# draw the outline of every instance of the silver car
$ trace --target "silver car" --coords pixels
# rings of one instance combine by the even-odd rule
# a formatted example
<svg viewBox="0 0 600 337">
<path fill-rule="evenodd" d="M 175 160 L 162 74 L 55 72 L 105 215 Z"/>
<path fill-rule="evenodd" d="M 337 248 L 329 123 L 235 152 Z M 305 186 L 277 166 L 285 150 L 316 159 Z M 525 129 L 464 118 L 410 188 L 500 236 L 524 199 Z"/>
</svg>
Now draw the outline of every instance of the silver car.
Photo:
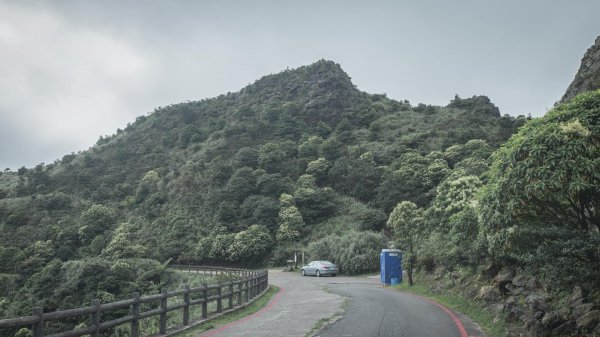
<svg viewBox="0 0 600 337">
<path fill-rule="evenodd" d="M 335 277 L 339 271 L 338 266 L 328 261 L 311 261 L 309 264 L 302 267 L 301 272 L 302 276 L 310 275 L 314 275 L 318 277 L 325 275 L 330 275 Z"/>
</svg>

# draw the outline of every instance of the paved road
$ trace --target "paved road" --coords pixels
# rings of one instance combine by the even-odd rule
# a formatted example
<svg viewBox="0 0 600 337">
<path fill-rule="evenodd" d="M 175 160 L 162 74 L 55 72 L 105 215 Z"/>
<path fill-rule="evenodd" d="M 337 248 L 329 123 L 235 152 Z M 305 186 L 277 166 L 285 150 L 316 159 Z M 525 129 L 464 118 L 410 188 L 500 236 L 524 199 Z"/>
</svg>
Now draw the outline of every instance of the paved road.
<svg viewBox="0 0 600 337">
<path fill-rule="evenodd" d="M 414 337 L 474 337 L 485 336 L 478 327 L 466 317 L 455 314 L 423 298 L 379 286 L 377 278 L 338 277 L 302 277 L 295 273 L 287 273 L 270 270 L 269 282 L 283 289 L 268 306 L 254 315 L 215 330 L 207 332 L 201 336 L 263 336 L 267 337 L 290 336 L 306 336 L 321 319 L 339 318 L 344 310 L 343 317 L 316 334 L 322 337 L 369 337 L 373 336 Z M 452 318 L 461 321 L 465 329 L 462 336 L 457 324 Z M 346 308 L 341 308 L 347 298 Z"/>
<path fill-rule="evenodd" d="M 386 288 L 377 287 L 367 284 L 331 284 L 327 287 L 334 293 L 351 298 L 350 302 L 344 316 L 341 320 L 322 331 L 318 336 L 325 337 L 377 337 L 381 336 L 410 337 L 465 337 L 470 336 L 464 328 L 452 319 L 459 319 L 451 313 L 420 297 Z M 463 328 L 464 334 L 461 334 L 460 328 Z"/>
<path fill-rule="evenodd" d="M 342 296 L 325 292 L 317 278 L 302 277 L 297 273 L 282 272 L 277 270 L 269 270 L 269 283 L 278 286 L 281 290 L 265 308 L 253 315 L 212 331 L 205 332 L 202 336 L 227 337 L 239 336 L 250 337 L 278 337 L 282 336 L 299 337 L 304 337 L 320 319 L 334 316 L 340 309 L 344 300 Z"/>
</svg>

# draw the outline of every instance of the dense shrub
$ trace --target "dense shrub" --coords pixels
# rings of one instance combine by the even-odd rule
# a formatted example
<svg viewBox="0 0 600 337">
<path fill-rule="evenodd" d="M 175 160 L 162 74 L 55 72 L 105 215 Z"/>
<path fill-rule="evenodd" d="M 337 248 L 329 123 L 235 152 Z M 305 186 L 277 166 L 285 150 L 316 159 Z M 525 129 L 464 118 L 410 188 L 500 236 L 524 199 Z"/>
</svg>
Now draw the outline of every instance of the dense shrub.
<svg viewBox="0 0 600 337">
<path fill-rule="evenodd" d="M 382 248 L 386 247 L 386 238 L 381 234 L 368 231 L 362 232 L 354 231 L 350 231 L 341 236 L 335 235 L 330 235 L 309 244 L 307 251 L 309 260 L 328 260 L 337 264 L 342 272 L 350 274 L 356 274 L 368 272 L 373 272 L 379 270 L 379 254 Z"/>
</svg>

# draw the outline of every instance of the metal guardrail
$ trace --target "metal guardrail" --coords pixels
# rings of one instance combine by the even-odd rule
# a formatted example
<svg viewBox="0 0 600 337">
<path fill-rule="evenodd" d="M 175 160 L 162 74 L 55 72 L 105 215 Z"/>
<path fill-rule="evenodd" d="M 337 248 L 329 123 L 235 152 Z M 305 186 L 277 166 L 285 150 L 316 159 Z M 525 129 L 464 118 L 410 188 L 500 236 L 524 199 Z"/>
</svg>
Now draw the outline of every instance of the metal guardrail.
<svg viewBox="0 0 600 337">
<path fill-rule="evenodd" d="M 140 337 L 139 320 L 159 315 L 159 334 L 167 334 L 167 313 L 177 310 L 183 310 L 182 326 L 190 326 L 190 308 L 201 304 L 201 319 L 205 320 L 223 312 L 223 305 L 225 300 L 226 309 L 243 306 L 253 298 L 261 294 L 268 286 L 268 270 L 259 271 L 214 267 L 174 265 L 169 267 L 180 270 L 214 276 L 219 275 L 239 275 L 239 280 L 210 285 L 204 284 L 200 287 L 191 288 L 187 286 L 183 289 L 172 291 L 163 288 L 159 294 L 142 296 L 138 293 L 134 293 L 131 299 L 107 303 L 101 303 L 96 299 L 92 300 L 91 306 L 45 313 L 41 307 L 33 307 L 31 316 L 25 316 L 0 320 L 0 328 L 11 328 L 31 327 L 33 337 L 76 337 L 87 335 L 98 337 L 100 332 L 120 325 L 130 323 L 130 337 Z M 89 320 L 86 327 L 74 329 L 48 335 L 44 333 L 48 322 L 79 317 L 89 315 Z M 129 314 L 107 321 L 101 321 L 101 313 L 113 310 L 129 309 Z M 141 311 L 141 304 L 158 302 L 158 308 L 145 311 Z M 169 303 L 169 299 L 177 296 L 183 296 L 183 302 L 177 303 Z M 212 301 L 216 303 L 216 311 L 209 313 L 209 305 Z"/>
</svg>

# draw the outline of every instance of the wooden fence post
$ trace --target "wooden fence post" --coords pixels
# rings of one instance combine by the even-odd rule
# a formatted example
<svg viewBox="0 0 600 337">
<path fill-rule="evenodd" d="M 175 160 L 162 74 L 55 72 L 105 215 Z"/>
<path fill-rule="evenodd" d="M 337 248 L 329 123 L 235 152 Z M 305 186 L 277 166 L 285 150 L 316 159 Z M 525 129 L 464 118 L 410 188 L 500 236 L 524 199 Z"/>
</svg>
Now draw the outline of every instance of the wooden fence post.
<svg viewBox="0 0 600 337">
<path fill-rule="evenodd" d="M 258 279 L 258 293 L 261 293 L 263 289 L 263 285 L 264 275 L 261 273 Z"/>
<path fill-rule="evenodd" d="M 95 310 L 94 311 L 91 315 L 90 318 L 90 324 L 95 326 L 95 330 L 93 336 L 98 337 L 99 337 L 100 327 L 99 328 L 100 320 L 100 300 L 96 299 L 93 299 L 91 303 Z"/>
<path fill-rule="evenodd" d="M 43 335 L 43 308 L 41 307 L 35 307 L 33 308 L 32 309 L 32 315 L 38 317 L 38 320 L 34 323 L 32 327 L 32 331 L 33 337 L 42 337 Z"/>
<path fill-rule="evenodd" d="M 183 309 L 183 323 L 184 327 L 189 325 L 190 307 L 190 287 L 189 285 L 185 285 L 185 289 L 184 298 L 185 306 Z"/>
<path fill-rule="evenodd" d="M 218 284 L 218 289 L 217 287 L 218 292 L 217 305 L 217 312 L 220 313 L 222 312 L 222 288 L 221 284 Z"/>
<path fill-rule="evenodd" d="M 207 285 L 205 282 L 203 285 L 203 300 L 204 298 L 202 305 L 202 318 L 205 319 L 207 318 L 208 312 L 207 314 L 208 296 Z"/>
<path fill-rule="evenodd" d="M 241 306 L 242 304 L 243 286 L 243 281 L 238 281 L 238 291 L 239 289 L 238 298 L 238 306 Z"/>
<path fill-rule="evenodd" d="M 248 281 L 248 291 L 249 295 L 248 297 L 250 300 L 253 296 L 252 291 L 252 278 L 253 277 L 249 276 Z"/>
<path fill-rule="evenodd" d="M 159 317 L 159 332 L 160 334 L 164 334 L 166 333 L 167 321 L 167 289 L 162 287 L 161 292 L 161 298 L 160 307 L 162 310 Z"/>
<path fill-rule="evenodd" d="M 232 309 L 233 307 L 233 282 L 230 281 L 229 284 L 229 292 L 228 305 L 228 309 Z"/>
<path fill-rule="evenodd" d="M 260 284 L 260 277 L 261 277 L 259 273 L 256 277 L 255 282 L 255 293 L 254 295 L 255 297 L 258 296 L 259 292 L 260 288 L 259 290 Z"/>
<path fill-rule="evenodd" d="M 248 302 L 249 300 L 249 280 L 247 277 L 244 281 L 245 285 L 245 302 Z"/>
<path fill-rule="evenodd" d="M 269 279 L 268 270 L 265 274 L 265 289 L 268 288 L 269 284 Z"/>
<path fill-rule="evenodd" d="M 139 326 L 140 304 L 140 293 L 136 292 L 134 293 L 133 294 L 133 300 L 134 302 L 131 307 L 131 315 L 133 316 L 133 320 L 131 322 L 130 327 L 131 333 L 131 337 L 139 337 Z"/>
</svg>

